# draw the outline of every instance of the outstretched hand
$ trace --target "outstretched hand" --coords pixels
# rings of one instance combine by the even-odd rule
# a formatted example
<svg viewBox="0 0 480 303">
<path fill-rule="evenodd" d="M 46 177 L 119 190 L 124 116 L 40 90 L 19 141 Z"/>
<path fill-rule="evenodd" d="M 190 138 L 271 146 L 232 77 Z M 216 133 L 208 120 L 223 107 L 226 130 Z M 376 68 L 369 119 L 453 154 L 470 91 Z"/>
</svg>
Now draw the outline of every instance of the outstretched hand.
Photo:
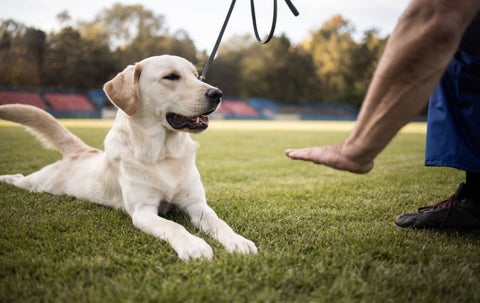
<svg viewBox="0 0 480 303">
<path fill-rule="evenodd" d="M 374 164 L 373 160 L 363 161 L 357 160 L 354 156 L 347 152 L 345 152 L 344 143 L 340 143 L 340 144 L 321 147 L 312 147 L 300 149 L 287 149 L 285 152 L 286 156 L 292 159 L 297 160 L 311 161 L 316 164 L 326 165 L 332 168 L 348 171 L 354 173 L 362 174 L 367 173 L 373 168 Z"/>
</svg>

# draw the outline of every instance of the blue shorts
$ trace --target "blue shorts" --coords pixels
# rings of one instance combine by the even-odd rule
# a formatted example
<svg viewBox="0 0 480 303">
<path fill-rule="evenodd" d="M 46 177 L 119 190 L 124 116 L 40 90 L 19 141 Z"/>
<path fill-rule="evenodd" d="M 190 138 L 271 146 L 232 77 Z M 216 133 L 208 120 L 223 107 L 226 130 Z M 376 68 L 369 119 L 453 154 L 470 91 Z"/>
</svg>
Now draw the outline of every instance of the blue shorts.
<svg viewBox="0 0 480 303">
<path fill-rule="evenodd" d="M 480 12 L 469 26 L 463 36 L 456 54 L 449 64 L 445 72 L 430 99 L 428 111 L 425 165 L 430 166 L 443 166 L 452 167 L 471 172 L 480 173 Z"/>
<path fill-rule="evenodd" d="M 480 55 L 473 55 L 459 50 L 449 65 L 439 84 L 431 97 L 428 110 L 428 118 L 425 161 L 426 166 L 443 166 L 452 167 L 471 172 L 480 173 Z"/>
</svg>

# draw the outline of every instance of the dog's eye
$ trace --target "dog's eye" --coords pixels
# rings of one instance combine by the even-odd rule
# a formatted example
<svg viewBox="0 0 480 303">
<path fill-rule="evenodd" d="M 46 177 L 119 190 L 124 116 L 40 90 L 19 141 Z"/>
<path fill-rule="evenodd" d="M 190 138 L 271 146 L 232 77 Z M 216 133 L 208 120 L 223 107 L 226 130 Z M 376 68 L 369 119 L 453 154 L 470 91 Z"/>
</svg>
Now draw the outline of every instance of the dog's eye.
<svg viewBox="0 0 480 303">
<path fill-rule="evenodd" d="M 174 81 L 176 81 L 180 79 L 180 76 L 178 74 L 174 73 L 171 73 L 163 77 L 163 79 Z"/>
</svg>

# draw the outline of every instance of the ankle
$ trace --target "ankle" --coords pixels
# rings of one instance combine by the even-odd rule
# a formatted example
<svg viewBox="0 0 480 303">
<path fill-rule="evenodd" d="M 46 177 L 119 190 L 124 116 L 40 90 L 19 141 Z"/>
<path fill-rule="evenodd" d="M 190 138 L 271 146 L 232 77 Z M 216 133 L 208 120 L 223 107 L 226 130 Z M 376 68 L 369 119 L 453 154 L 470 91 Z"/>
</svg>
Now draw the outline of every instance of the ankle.
<svg viewBox="0 0 480 303">
<path fill-rule="evenodd" d="M 467 190 L 466 195 L 471 199 L 480 203 L 480 174 L 471 172 L 466 172 L 466 186 Z"/>
</svg>

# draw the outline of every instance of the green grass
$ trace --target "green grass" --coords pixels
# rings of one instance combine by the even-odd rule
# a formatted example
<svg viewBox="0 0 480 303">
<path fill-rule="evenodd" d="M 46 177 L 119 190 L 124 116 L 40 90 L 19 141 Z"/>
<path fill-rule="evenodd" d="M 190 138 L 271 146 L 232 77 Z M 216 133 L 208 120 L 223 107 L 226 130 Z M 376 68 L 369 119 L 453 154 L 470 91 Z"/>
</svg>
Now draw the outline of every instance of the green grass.
<svg viewBox="0 0 480 303">
<path fill-rule="evenodd" d="M 70 197 L 28 192 L 0 183 L 0 302 L 334 302 L 480 302 L 480 241 L 478 235 L 453 232 L 422 232 L 393 228 L 392 222 L 395 215 L 443 199 L 451 194 L 464 177 L 462 172 L 446 168 L 427 168 L 423 167 L 424 135 L 420 133 L 401 133 L 380 156 L 373 171 L 367 175 L 359 176 L 303 162 L 290 161 L 283 154 L 284 148 L 330 144 L 341 140 L 348 134 L 343 131 L 241 129 L 242 122 L 238 129 L 214 128 L 193 138 L 202 144 L 196 156 L 210 206 L 235 230 L 254 241 L 259 248 L 259 254 L 251 256 L 230 255 L 215 241 L 197 231 L 182 213 L 174 212 L 169 218 L 184 225 L 189 231 L 204 238 L 214 248 L 215 258 L 211 261 L 181 262 L 169 245 L 134 228 L 127 214 Z M 0 174 L 19 173 L 28 174 L 59 158 L 58 153 L 43 150 L 37 142 L 21 128 L 0 126 Z M 105 127 L 80 127 L 69 128 L 89 144 L 100 148 L 107 131 Z"/>
</svg>

